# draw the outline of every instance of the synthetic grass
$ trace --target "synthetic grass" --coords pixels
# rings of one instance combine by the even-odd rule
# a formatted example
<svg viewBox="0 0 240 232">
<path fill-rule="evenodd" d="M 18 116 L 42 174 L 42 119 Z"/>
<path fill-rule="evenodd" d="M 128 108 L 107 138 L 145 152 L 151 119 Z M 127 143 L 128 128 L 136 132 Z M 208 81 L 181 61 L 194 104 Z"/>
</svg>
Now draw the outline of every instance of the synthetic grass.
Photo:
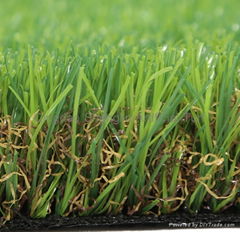
<svg viewBox="0 0 240 232">
<path fill-rule="evenodd" d="M 63 216 L 75 214 L 79 215 L 114 214 L 160 214 L 173 212 L 184 206 L 191 212 L 197 212 L 204 207 L 216 213 L 233 205 L 239 208 L 240 146 L 240 91 L 239 64 L 240 58 L 239 41 L 239 29 L 237 9 L 238 1 L 219 1 L 219 5 L 209 1 L 149 1 L 149 5 L 142 1 L 33 1 L 25 0 L 16 5 L 16 1 L 11 0 L 2 2 L 0 12 L 2 16 L 1 26 L 0 87 L 0 215 L 3 221 L 10 220 L 14 215 L 24 213 L 32 217 L 45 217 L 51 213 Z"/>
</svg>

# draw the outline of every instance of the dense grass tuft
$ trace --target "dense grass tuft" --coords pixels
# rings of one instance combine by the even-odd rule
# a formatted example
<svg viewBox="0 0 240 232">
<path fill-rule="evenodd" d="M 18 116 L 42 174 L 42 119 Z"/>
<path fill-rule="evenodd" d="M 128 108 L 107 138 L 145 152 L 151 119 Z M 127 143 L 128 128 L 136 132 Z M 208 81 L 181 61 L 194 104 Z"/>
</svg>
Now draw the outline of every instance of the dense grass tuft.
<svg viewBox="0 0 240 232">
<path fill-rule="evenodd" d="M 4 1 L 0 11 L 3 15 L 0 40 L 0 214 L 2 221 L 10 220 L 14 215 L 28 211 L 27 215 L 35 218 L 44 217 L 51 213 L 63 216 L 74 215 L 118 214 L 123 213 L 155 214 L 170 213 L 184 206 L 191 212 L 195 213 L 204 208 L 219 212 L 231 206 L 240 207 L 240 189 L 240 63 L 239 36 L 236 12 L 232 10 L 239 5 L 238 1 L 219 1 L 218 8 L 207 0 L 197 1 L 161 1 L 160 7 L 154 7 L 159 1 L 150 0 L 148 7 L 144 1 L 104 1 L 102 6 L 99 1 L 81 1 L 40 1 L 38 8 L 35 1 L 23 0 L 17 11 L 14 7 L 15 0 Z M 208 15 L 210 9 L 215 15 L 214 19 Z M 44 9 L 46 16 L 40 17 Z M 11 12 L 11 20 L 6 12 Z"/>
</svg>

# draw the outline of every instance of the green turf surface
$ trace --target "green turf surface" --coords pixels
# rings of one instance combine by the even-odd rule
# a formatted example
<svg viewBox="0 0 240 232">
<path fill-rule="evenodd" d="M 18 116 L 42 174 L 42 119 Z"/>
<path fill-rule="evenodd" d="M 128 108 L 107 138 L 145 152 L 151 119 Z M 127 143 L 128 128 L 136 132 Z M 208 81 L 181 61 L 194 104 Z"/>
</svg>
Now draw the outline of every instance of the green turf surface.
<svg viewBox="0 0 240 232">
<path fill-rule="evenodd" d="M 158 46 L 164 43 L 171 45 L 175 44 L 184 43 L 191 33 L 195 38 L 213 46 L 217 45 L 221 39 L 234 39 L 236 42 L 239 38 L 239 16 L 238 9 L 240 5 L 239 0 L 220 0 L 216 1 L 202 0 L 201 1 L 195 0 L 150 0 L 146 1 L 142 0 L 117 0 L 113 1 L 105 0 L 93 0 L 89 1 L 85 0 L 43 0 L 39 1 L 35 0 L 9 0 L 7 1 L 1 1 L 0 13 L 1 17 L 0 26 L 0 32 L 1 50 L 9 47 L 15 49 L 30 44 L 36 47 L 45 49 L 60 49 L 65 50 L 67 45 L 72 42 L 74 47 L 80 46 L 87 46 L 93 49 L 100 44 L 110 46 L 116 46 L 125 47 L 131 49 L 136 46 L 143 48 L 151 46 Z"/>
<path fill-rule="evenodd" d="M 24 211 L 31 217 L 44 217 L 51 213 L 63 216 L 74 215 L 117 214 L 122 213 L 155 214 L 170 213 L 182 206 L 195 213 L 204 208 L 217 212 L 232 206 L 239 207 L 240 149 L 240 52 L 239 45 L 240 31 L 239 12 L 240 2 L 236 0 L 223 1 L 163 0 L 123 0 L 109 1 L 45 0 L 39 1 L 31 0 L 9 0 L 0 2 L 0 216 L 3 222 Z"/>
</svg>

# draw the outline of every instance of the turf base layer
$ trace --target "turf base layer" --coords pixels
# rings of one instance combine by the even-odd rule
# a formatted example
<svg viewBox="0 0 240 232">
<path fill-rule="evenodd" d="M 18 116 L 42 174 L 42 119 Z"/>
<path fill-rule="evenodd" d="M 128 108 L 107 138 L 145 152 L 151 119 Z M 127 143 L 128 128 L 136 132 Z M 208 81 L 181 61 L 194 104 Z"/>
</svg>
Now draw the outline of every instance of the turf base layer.
<svg viewBox="0 0 240 232">
<path fill-rule="evenodd" d="M 103 216 L 81 217 L 65 217 L 49 216 L 44 219 L 31 219 L 20 216 L 9 222 L 2 228 L 0 228 L 0 232 L 15 231 L 63 231 L 72 230 L 70 231 L 79 230 L 104 230 L 127 229 L 137 230 L 144 229 L 183 228 L 227 228 L 240 227 L 240 214 L 233 211 L 216 214 L 210 213 L 200 213 L 196 215 L 191 215 L 185 212 L 178 212 L 170 215 L 152 216 L 127 216 L 123 215 L 115 216 Z"/>
</svg>

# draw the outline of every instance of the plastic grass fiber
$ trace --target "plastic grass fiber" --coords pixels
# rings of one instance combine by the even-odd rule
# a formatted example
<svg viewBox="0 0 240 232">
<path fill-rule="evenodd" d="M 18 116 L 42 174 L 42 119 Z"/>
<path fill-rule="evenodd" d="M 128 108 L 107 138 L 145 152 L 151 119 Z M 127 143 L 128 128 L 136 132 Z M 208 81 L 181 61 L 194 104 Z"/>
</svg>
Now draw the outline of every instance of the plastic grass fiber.
<svg viewBox="0 0 240 232">
<path fill-rule="evenodd" d="M 240 208 L 240 54 L 239 43 L 240 35 L 239 12 L 240 4 L 238 0 L 219 1 L 199 0 L 113 0 L 92 1 L 62 0 L 9 0 L 0 2 L 0 207 L 1 224 L 21 214 L 34 218 L 43 218 L 50 214 L 65 216 L 77 215 L 82 216 L 117 214 L 166 214 L 176 211 L 181 207 L 186 207 L 189 212 L 195 213 L 204 208 L 216 213 L 231 207 Z"/>
</svg>

